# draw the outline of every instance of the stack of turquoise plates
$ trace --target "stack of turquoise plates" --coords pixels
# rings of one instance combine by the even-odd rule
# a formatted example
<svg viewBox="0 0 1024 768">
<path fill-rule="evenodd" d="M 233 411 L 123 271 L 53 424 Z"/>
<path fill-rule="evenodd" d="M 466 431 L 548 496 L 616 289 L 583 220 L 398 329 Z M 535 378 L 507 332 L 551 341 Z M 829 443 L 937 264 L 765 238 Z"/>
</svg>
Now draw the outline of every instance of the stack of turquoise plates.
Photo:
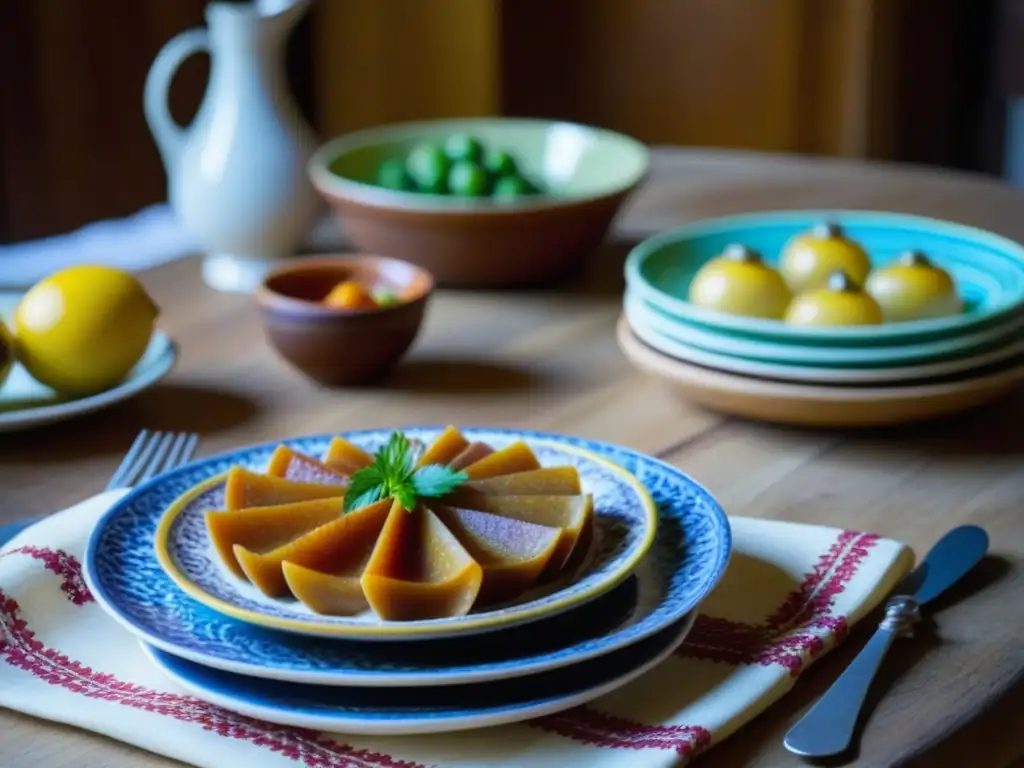
<svg viewBox="0 0 1024 768">
<path fill-rule="evenodd" d="M 462 429 L 465 439 L 501 450 L 524 442 L 542 467 L 575 467 L 582 490 L 593 498 L 593 526 L 575 571 L 501 604 L 490 604 L 459 615 L 385 621 L 369 609 L 318 613 L 291 595 L 270 597 L 226 566 L 205 522 L 206 513 L 225 508 L 225 475 L 232 467 L 264 472 L 279 443 L 256 445 L 197 461 L 133 489 L 99 520 L 87 546 L 84 569 L 88 585 L 102 608 L 136 638 L 156 667 L 199 698 L 269 722 L 350 734 L 405 734 L 455 731 L 523 720 L 574 707 L 623 686 L 674 653 L 693 624 L 697 608 L 724 573 L 731 546 L 727 517 L 709 493 L 679 470 L 628 448 L 555 434 L 498 429 Z M 447 581 L 415 559 L 416 538 L 392 575 L 422 597 Z M 283 441 L 290 449 L 311 458 L 310 467 L 327 454 L 334 436 L 314 436 Z M 345 433 L 347 442 L 373 454 L 388 442 L 391 429 Z M 410 440 L 429 444 L 443 432 L 437 427 L 412 427 L 401 430 Z M 486 545 L 465 538 L 467 529 L 450 529 L 467 551 L 486 551 Z M 262 515 L 265 507 L 233 511 L 229 515 Z M 278 546 L 262 535 L 260 552 Z M 411 514 L 392 507 L 389 515 Z"/>
<path fill-rule="evenodd" d="M 859 211 L 816 210 L 743 215 L 702 221 L 660 234 L 639 244 L 627 258 L 624 310 L 618 331 L 620 346 L 638 368 L 671 381 L 690 400 L 734 414 L 773 421 L 830 426 L 872 426 L 916 420 L 966 409 L 1006 393 L 1024 374 L 1024 247 L 994 233 L 956 224 L 901 214 Z M 690 303 L 689 285 L 700 268 L 735 243 L 760 251 L 766 263 L 777 267 L 780 255 L 790 239 L 824 222 L 834 222 L 867 251 L 874 270 L 886 265 L 909 250 L 920 250 L 952 276 L 963 303 L 963 312 L 952 316 L 872 325 L 832 327 L 793 326 L 779 320 L 730 315 Z"/>
</svg>

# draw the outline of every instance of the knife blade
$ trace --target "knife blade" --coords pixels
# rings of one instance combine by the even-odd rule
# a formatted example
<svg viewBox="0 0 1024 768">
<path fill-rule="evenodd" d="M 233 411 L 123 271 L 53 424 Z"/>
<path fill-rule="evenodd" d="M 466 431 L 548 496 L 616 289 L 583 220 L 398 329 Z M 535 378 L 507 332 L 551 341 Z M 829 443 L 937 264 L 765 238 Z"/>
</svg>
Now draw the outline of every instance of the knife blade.
<svg viewBox="0 0 1024 768">
<path fill-rule="evenodd" d="M 920 608 L 933 601 L 967 574 L 986 554 L 989 544 L 988 534 L 978 526 L 968 525 L 955 528 L 943 536 L 932 548 L 921 563 L 900 585 L 886 604 L 885 615 L 875 633 L 849 666 L 822 697 L 784 737 L 784 746 L 791 752 L 805 757 L 822 758 L 841 754 L 849 748 L 860 712 L 868 690 L 889 649 L 897 637 L 912 637 L 914 624 L 920 619 Z"/>
</svg>

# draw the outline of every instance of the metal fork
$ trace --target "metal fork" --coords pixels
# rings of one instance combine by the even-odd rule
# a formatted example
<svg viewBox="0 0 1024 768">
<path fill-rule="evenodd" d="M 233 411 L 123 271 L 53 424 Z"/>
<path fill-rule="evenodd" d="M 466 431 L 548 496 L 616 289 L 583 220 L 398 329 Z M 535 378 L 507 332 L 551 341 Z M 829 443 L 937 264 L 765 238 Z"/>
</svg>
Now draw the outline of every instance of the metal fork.
<svg viewBox="0 0 1024 768">
<path fill-rule="evenodd" d="M 190 461 L 196 451 L 199 437 L 196 433 L 151 431 L 142 429 L 106 485 L 105 492 L 127 489 L 146 481 L 163 472 L 169 471 Z M 42 520 L 45 515 L 0 526 L 0 547 L 24 529 Z"/>
<path fill-rule="evenodd" d="M 152 478 L 158 474 L 171 470 L 188 462 L 196 452 L 199 436 L 195 433 L 171 432 L 153 432 L 143 429 L 138 435 L 119 466 L 115 471 L 107 485 L 106 490 L 129 488 Z"/>
</svg>

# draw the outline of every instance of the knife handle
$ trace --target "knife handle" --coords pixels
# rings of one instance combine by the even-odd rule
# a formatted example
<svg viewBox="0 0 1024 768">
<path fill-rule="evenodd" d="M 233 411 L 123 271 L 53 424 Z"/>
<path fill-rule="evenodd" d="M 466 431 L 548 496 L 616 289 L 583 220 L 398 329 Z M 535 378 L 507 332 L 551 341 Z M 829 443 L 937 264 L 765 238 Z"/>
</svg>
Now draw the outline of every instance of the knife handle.
<svg viewBox="0 0 1024 768">
<path fill-rule="evenodd" d="M 887 652 L 897 637 L 912 637 L 913 626 L 920 618 L 918 602 L 911 596 L 895 596 L 886 603 L 885 615 L 876 632 L 844 672 L 821 698 L 785 736 L 784 745 L 789 751 L 802 756 L 821 758 L 839 754 L 847 750 L 851 743 L 858 718 L 869 688 Z"/>
</svg>

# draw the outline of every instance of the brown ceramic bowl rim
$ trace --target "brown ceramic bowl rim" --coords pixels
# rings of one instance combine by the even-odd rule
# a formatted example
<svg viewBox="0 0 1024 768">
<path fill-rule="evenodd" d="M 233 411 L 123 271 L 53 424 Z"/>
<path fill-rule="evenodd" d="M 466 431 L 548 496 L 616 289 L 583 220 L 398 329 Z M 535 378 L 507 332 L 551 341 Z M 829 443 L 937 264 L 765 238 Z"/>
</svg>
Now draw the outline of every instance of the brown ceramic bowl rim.
<svg viewBox="0 0 1024 768">
<path fill-rule="evenodd" d="M 265 276 L 254 293 L 257 302 L 265 306 L 274 306 L 296 312 L 327 318 L 339 318 L 363 316 L 382 315 L 400 310 L 407 306 L 425 300 L 434 290 L 435 280 L 429 271 L 414 263 L 395 258 L 366 253 L 328 254 L 302 258 L 274 269 Z M 298 298 L 275 290 L 270 285 L 277 278 L 311 270 L 344 266 L 353 263 L 372 265 L 375 269 L 385 263 L 400 265 L 414 273 L 422 287 L 416 295 L 389 306 L 360 309 L 337 309 L 316 301 Z"/>
<path fill-rule="evenodd" d="M 618 184 L 595 193 L 566 195 L 543 193 L 505 201 L 424 194 L 386 189 L 337 175 L 329 170 L 330 162 L 339 155 L 339 145 L 349 149 L 376 144 L 386 140 L 388 133 L 420 129 L 436 129 L 449 125 L 454 129 L 478 118 L 450 118 L 393 123 L 359 130 L 337 136 L 323 143 L 312 156 L 307 165 L 307 173 L 314 187 L 326 198 L 352 201 L 368 207 L 421 214 L 444 215 L 464 215 L 469 213 L 483 217 L 515 215 L 527 212 L 577 207 L 598 201 L 626 195 L 644 183 L 650 174 L 651 161 L 649 148 L 634 137 L 594 125 L 554 119 L 508 117 L 486 119 L 527 126 L 563 125 L 597 134 L 603 134 L 630 145 L 643 159 L 636 173 L 621 180 Z"/>
</svg>

